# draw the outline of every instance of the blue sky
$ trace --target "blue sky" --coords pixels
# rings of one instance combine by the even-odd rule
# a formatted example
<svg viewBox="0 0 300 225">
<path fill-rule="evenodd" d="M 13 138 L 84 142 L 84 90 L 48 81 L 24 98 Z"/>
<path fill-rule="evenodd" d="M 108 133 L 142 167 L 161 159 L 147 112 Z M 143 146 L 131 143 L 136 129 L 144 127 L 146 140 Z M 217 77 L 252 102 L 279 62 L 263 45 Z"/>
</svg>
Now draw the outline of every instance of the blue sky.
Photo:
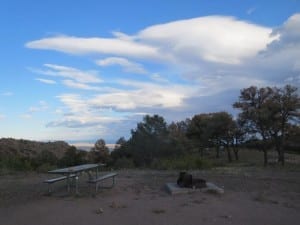
<svg viewBox="0 0 300 225">
<path fill-rule="evenodd" d="M 93 142 L 101 137 L 108 143 L 113 143 L 121 136 L 128 136 L 145 114 L 158 114 L 164 116 L 167 121 L 180 121 L 199 113 L 222 111 L 234 112 L 231 106 L 238 97 L 240 89 L 253 85 L 260 86 L 279 86 L 290 84 L 300 87 L 300 0 L 259 1 L 221 0 L 204 1 L 198 0 L 153 0 L 149 1 L 131 0 L 49 0 L 39 1 L 3 0 L 0 4 L 1 47 L 0 78 L 0 137 L 9 137 L 36 140 L 64 140 L 70 142 Z"/>
</svg>

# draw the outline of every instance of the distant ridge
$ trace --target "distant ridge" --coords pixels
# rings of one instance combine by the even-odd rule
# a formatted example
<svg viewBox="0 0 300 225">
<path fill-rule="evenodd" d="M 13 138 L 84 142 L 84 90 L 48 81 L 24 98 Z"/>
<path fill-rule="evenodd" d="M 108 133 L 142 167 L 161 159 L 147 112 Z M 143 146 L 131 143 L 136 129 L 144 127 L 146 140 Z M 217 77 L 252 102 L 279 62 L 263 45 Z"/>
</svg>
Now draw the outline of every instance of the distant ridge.
<svg viewBox="0 0 300 225">
<path fill-rule="evenodd" d="M 67 143 L 63 141 L 45 142 L 34 141 L 21 139 L 5 138 L 1 138 L 0 141 L 0 157 L 12 155 L 19 155 L 17 156 L 32 158 L 36 156 L 41 152 L 44 150 L 46 150 L 54 153 L 58 158 L 62 158 L 66 150 L 71 146 Z"/>
<path fill-rule="evenodd" d="M 94 147 L 94 143 L 84 142 L 77 142 L 75 143 L 70 143 L 74 146 L 79 150 L 82 150 L 89 151 Z M 115 149 L 116 144 L 106 144 L 106 148 L 107 146 L 110 152 L 113 151 L 114 147 Z"/>
</svg>

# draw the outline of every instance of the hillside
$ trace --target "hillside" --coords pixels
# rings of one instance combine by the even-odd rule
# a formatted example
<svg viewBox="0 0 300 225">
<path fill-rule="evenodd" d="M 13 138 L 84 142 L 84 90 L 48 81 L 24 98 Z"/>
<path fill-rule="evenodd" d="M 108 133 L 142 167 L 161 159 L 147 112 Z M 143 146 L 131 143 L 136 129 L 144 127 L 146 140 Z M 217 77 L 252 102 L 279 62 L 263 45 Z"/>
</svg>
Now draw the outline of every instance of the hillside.
<svg viewBox="0 0 300 225">
<path fill-rule="evenodd" d="M 41 151 L 46 150 L 53 152 L 58 158 L 62 157 L 64 153 L 70 146 L 69 144 L 63 141 L 47 142 L 42 142 L 25 140 L 21 139 L 5 138 L 1 138 L 0 141 L 0 157 L 5 156 L 14 155 L 18 155 L 22 157 L 27 157 L 31 158 L 34 157 L 40 153 Z"/>
</svg>

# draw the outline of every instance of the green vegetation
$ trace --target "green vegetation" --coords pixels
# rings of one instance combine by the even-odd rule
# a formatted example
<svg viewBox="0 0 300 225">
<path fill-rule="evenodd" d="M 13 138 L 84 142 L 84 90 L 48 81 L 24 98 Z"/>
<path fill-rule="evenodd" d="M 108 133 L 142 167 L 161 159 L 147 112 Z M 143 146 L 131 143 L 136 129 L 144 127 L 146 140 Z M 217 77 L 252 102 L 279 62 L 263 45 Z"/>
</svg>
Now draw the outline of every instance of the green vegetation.
<svg viewBox="0 0 300 225">
<path fill-rule="evenodd" d="M 299 125 L 300 117 L 300 100 L 297 92 L 297 88 L 288 85 L 283 88 L 270 87 L 258 88 L 252 86 L 242 90 L 238 101 L 233 104 L 234 108 L 241 110 L 236 119 L 233 116 L 226 112 L 204 113 L 193 116 L 193 118 L 167 125 L 163 117 L 156 115 L 152 116 L 146 115 L 142 122 L 138 123 L 136 129 L 131 130 L 131 137 L 127 141 L 123 138 L 120 139 L 111 155 L 111 165 L 120 164 L 120 160 L 124 162 L 128 162 L 131 168 L 133 162 L 135 167 L 147 167 L 161 169 L 195 169 L 208 168 L 220 165 L 225 165 L 224 157 L 226 157 L 229 164 L 240 161 L 240 151 L 247 148 L 256 151 L 262 152 L 263 161 L 259 160 L 266 166 L 270 164 L 274 164 L 274 159 L 269 163 L 269 155 L 275 151 L 277 155 L 276 161 L 283 165 L 286 163 L 286 149 L 292 150 L 298 153 L 300 148 L 300 129 Z M 124 163 L 124 167 L 128 164 Z"/>
<path fill-rule="evenodd" d="M 0 170 L 11 170 L 22 171 L 31 170 L 33 169 L 31 163 L 29 159 L 24 158 L 16 156 L 9 156 L 5 157 L 1 157 L 0 162 Z"/>
<path fill-rule="evenodd" d="M 176 169 L 183 170 L 206 169 L 210 169 L 214 166 L 213 161 L 209 159 L 202 158 L 197 154 L 195 155 L 186 155 L 182 157 L 178 158 L 168 158 L 156 160 L 152 161 L 151 168 L 155 169 L 166 170 L 172 170 Z"/>
<path fill-rule="evenodd" d="M 203 113 L 195 115 L 190 119 L 167 124 L 164 118 L 158 115 L 147 115 L 137 124 L 136 128 L 131 130 L 131 137 L 127 140 L 122 137 L 117 141 L 115 149 L 110 153 L 103 138 L 98 140 L 90 152 L 80 151 L 72 146 L 67 149 L 62 158 L 58 158 L 50 151 L 42 151 L 34 157 L 20 157 L 16 154 L 0 158 L 0 170 L 10 169 L 15 170 L 35 170 L 43 172 L 55 167 L 71 166 L 84 163 L 104 163 L 113 168 L 136 168 L 173 169 L 187 170 L 192 169 L 205 169 L 235 165 L 236 166 L 244 166 L 273 165 L 279 163 L 283 166 L 286 162 L 286 151 L 300 154 L 300 129 L 299 125 L 300 117 L 300 100 L 295 87 L 287 85 L 283 88 L 275 88 L 266 87 L 262 88 L 252 87 L 241 90 L 239 98 L 232 106 L 241 111 L 236 118 L 226 112 Z"/>
</svg>

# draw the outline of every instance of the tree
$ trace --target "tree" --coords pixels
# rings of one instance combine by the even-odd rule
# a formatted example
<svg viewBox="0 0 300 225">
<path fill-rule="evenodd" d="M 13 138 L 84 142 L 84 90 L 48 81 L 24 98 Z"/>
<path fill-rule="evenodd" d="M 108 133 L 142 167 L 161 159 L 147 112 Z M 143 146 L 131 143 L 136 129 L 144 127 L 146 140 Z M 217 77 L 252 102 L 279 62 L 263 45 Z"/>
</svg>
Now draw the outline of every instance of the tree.
<svg viewBox="0 0 300 225">
<path fill-rule="evenodd" d="M 278 160 L 283 166 L 285 162 L 284 153 L 284 147 L 286 139 L 286 136 L 288 132 L 288 127 L 291 122 L 295 124 L 299 124 L 300 114 L 299 109 L 300 111 L 300 99 L 297 93 L 297 88 L 287 85 L 283 88 L 274 88 L 275 92 L 274 96 L 271 110 L 273 111 L 273 116 L 272 118 L 274 123 L 273 136 L 275 140 L 276 145 L 276 149 L 278 153 Z"/>
<path fill-rule="evenodd" d="M 229 113 L 225 112 L 219 112 L 215 113 L 211 113 L 210 128 L 211 132 L 211 136 L 210 138 L 217 147 L 218 150 L 221 144 L 226 150 L 229 163 L 230 162 L 232 162 L 231 147 L 232 146 L 233 146 L 234 141 L 234 137 L 236 129 L 236 125 L 232 117 Z"/>
<path fill-rule="evenodd" d="M 115 149 L 119 148 L 125 145 L 127 141 L 126 140 L 124 137 L 120 137 L 117 141 L 115 147 Z"/>
<path fill-rule="evenodd" d="M 269 143 L 274 143 L 278 152 L 278 158 L 281 163 L 284 164 L 284 151 L 283 147 L 286 136 L 288 124 L 293 121 L 296 124 L 299 118 L 300 101 L 295 88 L 288 85 L 283 88 L 271 88 L 269 87 L 259 88 L 252 86 L 248 88 L 241 90 L 239 101 L 234 103 L 232 107 L 240 109 L 239 119 L 243 121 L 244 129 L 251 134 L 256 135 L 264 141 L 260 147 L 264 153 L 264 165 L 268 165 L 268 156 L 267 152 Z"/>
<path fill-rule="evenodd" d="M 198 144 L 201 156 L 203 156 L 203 151 L 205 148 L 216 147 L 216 158 L 219 158 L 219 151 L 221 146 L 225 147 L 227 152 L 228 160 L 230 163 L 232 160 L 231 152 L 230 148 L 233 142 L 233 137 L 235 126 L 235 124 L 230 114 L 226 112 L 218 112 L 214 113 L 204 114 L 195 115 L 192 119 L 187 133 L 188 137 L 192 139 Z"/>
<path fill-rule="evenodd" d="M 170 155 L 174 155 L 175 154 L 178 156 L 185 154 L 191 151 L 192 147 L 191 142 L 187 137 L 187 132 L 190 122 L 189 118 L 184 121 L 176 122 L 177 123 L 173 122 L 168 126 L 168 138 L 170 143 L 170 147 L 169 152 L 170 150 Z"/>
<path fill-rule="evenodd" d="M 288 150 L 300 153 L 300 126 L 298 125 L 290 125 L 287 129 L 286 139 L 285 143 L 284 148 L 288 149 Z"/>
<path fill-rule="evenodd" d="M 55 165 L 57 164 L 58 160 L 54 153 L 48 150 L 42 150 L 37 156 L 36 158 L 32 160 L 33 163 L 35 168 L 36 168 L 44 164 Z"/>
<path fill-rule="evenodd" d="M 243 127 L 243 121 L 242 121 L 238 119 L 236 120 L 234 120 L 235 126 L 234 124 L 233 139 L 233 150 L 235 157 L 236 160 L 239 160 L 239 156 L 238 154 L 240 145 L 245 141 L 246 135 L 247 133 Z"/>
<path fill-rule="evenodd" d="M 66 151 L 63 157 L 58 162 L 60 166 L 72 166 L 80 164 L 84 162 L 85 162 L 84 155 L 77 150 L 75 146 L 70 146 Z"/>
<path fill-rule="evenodd" d="M 210 114 L 198 114 L 193 117 L 191 121 L 187 130 L 187 137 L 189 138 L 198 146 L 201 157 L 203 157 L 204 153 L 204 149 L 210 146 L 210 138 L 212 135 L 212 131 L 210 126 Z"/>
<path fill-rule="evenodd" d="M 163 157 L 166 153 L 166 149 L 167 141 L 168 134 L 167 125 L 163 117 L 156 115 L 152 116 L 146 115 L 143 119 L 143 121 L 137 124 L 137 128 L 131 131 L 131 137 L 128 142 L 128 148 L 131 151 L 135 164 L 139 166 L 143 166 L 150 165 L 155 158 Z"/>
<path fill-rule="evenodd" d="M 131 158 L 132 156 L 132 154 L 128 148 L 128 142 L 124 139 L 126 138 L 122 137 L 118 139 L 112 152 L 111 151 L 111 156 L 114 162 L 119 159 L 122 158 Z"/>
<path fill-rule="evenodd" d="M 109 155 L 109 150 L 107 146 L 106 145 L 105 141 L 102 139 L 100 139 L 95 142 L 94 146 L 91 151 L 92 159 L 95 163 L 100 163 L 98 162 L 105 163 L 108 161 Z"/>
</svg>

